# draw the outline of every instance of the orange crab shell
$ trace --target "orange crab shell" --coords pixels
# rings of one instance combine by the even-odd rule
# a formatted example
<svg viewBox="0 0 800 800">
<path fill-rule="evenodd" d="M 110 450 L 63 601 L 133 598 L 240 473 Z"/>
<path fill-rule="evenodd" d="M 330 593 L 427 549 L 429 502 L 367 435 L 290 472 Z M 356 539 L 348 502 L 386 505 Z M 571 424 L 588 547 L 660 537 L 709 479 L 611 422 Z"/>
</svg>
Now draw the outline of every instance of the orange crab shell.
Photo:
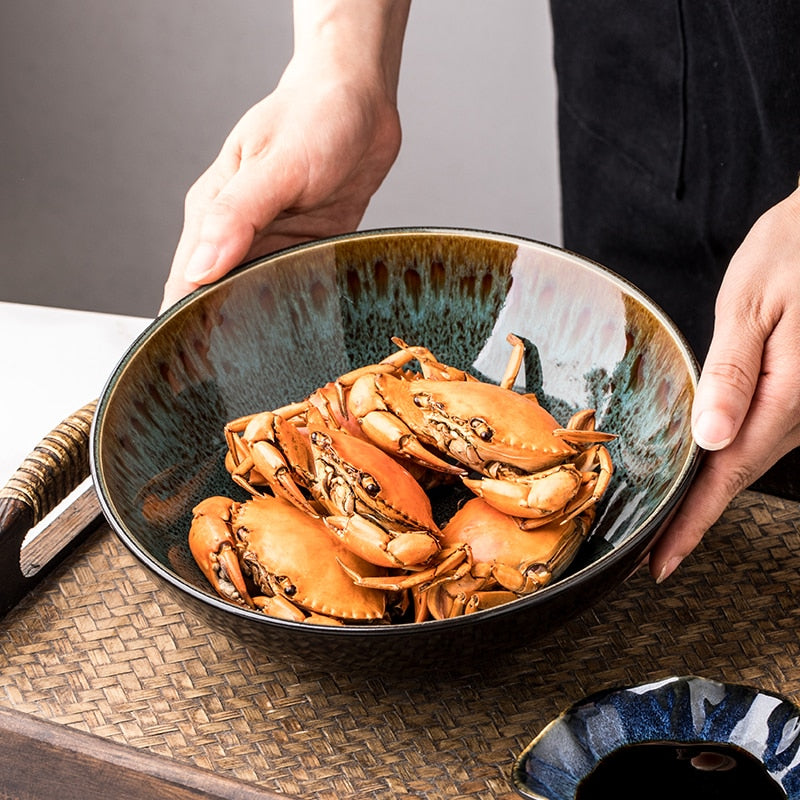
<svg viewBox="0 0 800 800">
<path fill-rule="evenodd" d="M 383 571 L 347 551 L 320 519 L 309 516 L 287 502 L 270 496 L 252 498 L 235 509 L 232 526 L 241 550 L 240 558 L 253 570 L 253 577 L 262 589 L 283 592 L 282 583 L 293 588 L 285 595 L 292 603 L 314 613 L 345 620 L 374 620 L 383 618 L 385 610 L 385 593 L 372 589 L 356 586 L 340 566 L 340 562 L 360 574 L 381 575 Z"/>
<path fill-rule="evenodd" d="M 588 521 L 582 516 L 563 524 L 550 523 L 531 530 L 523 530 L 518 519 L 498 511 L 481 498 L 470 499 L 442 529 L 441 542 L 444 548 L 463 542 L 470 546 L 474 563 L 501 564 L 521 570 L 532 564 L 546 565 L 551 574 L 551 579 L 557 577 L 569 566 L 588 528 Z"/>
<path fill-rule="evenodd" d="M 439 531 L 433 517 L 430 499 L 420 485 L 406 468 L 372 443 L 344 432 L 315 426 L 309 426 L 312 451 L 316 459 L 325 459 L 326 453 L 345 466 L 352 479 L 350 485 L 358 503 L 363 504 L 361 513 L 399 525 L 404 529 L 425 529 L 435 534 Z M 370 494 L 359 480 L 367 473 L 374 481 L 371 485 L 379 487 L 378 494 Z M 331 508 L 331 513 L 339 513 L 343 510 Z M 316 434 L 320 436 L 321 443 L 317 443 Z"/>
<path fill-rule="evenodd" d="M 576 455 L 577 450 L 554 432 L 562 426 L 534 399 L 497 385 L 475 381 L 452 382 L 436 380 L 401 381 L 391 376 L 379 375 L 374 380 L 375 389 L 388 407 L 428 444 L 433 444 L 426 430 L 432 419 L 447 419 L 446 424 L 462 426 L 462 435 L 468 438 L 469 446 L 477 455 L 477 462 L 467 459 L 469 466 L 480 470 L 483 464 L 494 461 L 512 465 L 521 470 L 531 472 L 554 466 Z M 480 434 L 480 428 L 491 431 L 491 438 L 485 439 Z M 356 412 L 362 395 L 352 396 Z"/>
</svg>

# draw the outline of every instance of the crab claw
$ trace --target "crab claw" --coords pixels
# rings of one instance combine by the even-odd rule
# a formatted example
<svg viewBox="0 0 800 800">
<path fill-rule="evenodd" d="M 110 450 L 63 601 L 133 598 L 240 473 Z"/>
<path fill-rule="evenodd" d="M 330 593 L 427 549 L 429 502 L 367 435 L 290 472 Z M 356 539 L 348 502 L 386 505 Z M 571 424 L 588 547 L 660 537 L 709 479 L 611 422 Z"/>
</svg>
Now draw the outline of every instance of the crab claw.
<svg viewBox="0 0 800 800">
<path fill-rule="evenodd" d="M 237 603 L 254 607 L 254 602 L 250 596 L 237 558 L 235 542 L 226 522 L 230 519 L 231 501 L 227 498 L 215 496 L 202 501 L 193 510 L 194 517 L 189 534 L 189 547 L 198 566 L 217 592 L 223 597 Z"/>
<path fill-rule="evenodd" d="M 362 516 L 356 514 L 351 516 L 334 515 L 324 518 L 325 525 L 341 540 L 345 548 L 369 563 L 386 567 L 408 567 L 424 563 L 440 551 L 439 544 L 434 535 L 426 531 L 410 531 L 393 534 Z"/>
<path fill-rule="evenodd" d="M 407 425 L 392 414 L 381 410 L 374 410 L 365 414 L 360 421 L 362 428 L 369 439 L 391 455 L 408 458 L 420 465 L 430 469 L 454 475 L 465 475 L 465 469 L 461 466 L 451 464 L 436 456 L 421 443 L 416 435 Z"/>
<path fill-rule="evenodd" d="M 517 599 L 518 595 L 510 591 L 494 589 L 483 591 L 479 590 L 471 592 L 459 590 L 458 585 L 438 584 L 426 592 L 427 609 L 434 619 L 443 619 L 456 617 L 499 606 Z"/>
<path fill-rule="evenodd" d="M 348 400 L 348 409 L 359 421 L 363 431 L 367 438 L 391 456 L 408 458 L 427 468 L 455 475 L 465 475 L 465 469 L 461 466 L 456 466 L 441 459 L 425 447 L 411 428 L 394 413 L 387 409 L 376 390 L 376 386 L 381 386 L 381 376 L 366 375 L 359 378 L 353 383 Z"/>
<path fill-rule="evenodd" d="M 266 483 L 276 495 L 280 496 L 310 514 L 316 513 L 305 498 L 298 484 L 305 485 L 312 470 L 310 455 L 305 437 L 294 424 L 276 412 L 262 412 L 251 416 L 243 417 L 228 423 L 224 431 L 228 448 L 225 464 L 234 482 L 253 495 L 260 495 L 254 484 Z M 295 404 L 280 410 L 290 415 L 296 415 L 305 405 Z"/>
<path fill-rule="evenodd" d="M 512 516 L 528 518 L 537 518 L 549 516 L 562 510 L 577 495 L 582 483 L 582 474 L 573 464 L 565 464 L 540 472 L 503 479 L 484 478 L 480 479 L 463 479 L 463 483 L 474 493 L 496 509 Z"/>
</svg>

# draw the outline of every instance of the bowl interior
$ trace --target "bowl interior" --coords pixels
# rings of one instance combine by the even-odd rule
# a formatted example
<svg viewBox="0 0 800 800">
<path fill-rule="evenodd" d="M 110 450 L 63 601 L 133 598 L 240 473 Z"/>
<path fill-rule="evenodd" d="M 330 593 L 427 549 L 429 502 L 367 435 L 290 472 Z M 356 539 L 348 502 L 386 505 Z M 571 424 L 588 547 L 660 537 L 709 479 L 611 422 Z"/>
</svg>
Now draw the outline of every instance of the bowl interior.
<svg viewBox="0 0 800 800">
<path fill-rule="evenodd" d="M 697 378 L 696 363 L 682 338 L 659 309 L 630 284 L 601 267 L 555 247 L 507 236 L 467 231 L 412 229 L 356 234 L 294 248 L 243 267 L 216 284 L 197 291 L 154 322 L 132 346 L 110 378 L 99 402 L 92 438 L 91 471 L 107 518 L 133 552 L 168 580 L 201 598 L 216 598 L 191 557 L 186 540 L 193 504 L 213 493 L 244 499 L 225 471 L 223 426 L 230 419 L 304 398 L 316 388 L 355 367 L 379 360 L 395 350 L 391 336 L 427 346 L 441 359 L 494 382 L 501 378 L 511 349 L 505 338 L 511 331 L 528 342 L 518 388 L 533 393 L 564 424 L 576 409 L 596 408 L 598 428 L 619 434 L 610 447 L 616 470 L 591 536 L 571 572 L 597 568 L 637 537 L 651 535 L 686 487 L 698 457 L 689 432 L 689 414 Z M 446 500 L 436 513 L 448 514 Z"/>
</svg>

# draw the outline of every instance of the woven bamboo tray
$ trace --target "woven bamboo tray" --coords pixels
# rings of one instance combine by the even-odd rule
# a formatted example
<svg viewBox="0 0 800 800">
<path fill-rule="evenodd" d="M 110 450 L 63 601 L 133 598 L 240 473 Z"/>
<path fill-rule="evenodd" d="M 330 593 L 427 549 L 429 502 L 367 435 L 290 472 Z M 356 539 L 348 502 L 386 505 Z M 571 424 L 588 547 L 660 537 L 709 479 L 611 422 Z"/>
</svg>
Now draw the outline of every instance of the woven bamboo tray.
<svg viewBox="0 0 800 800">
<path fill-rule="evenodd" d="M 672 580 L 657 587 L 643 570 L 594 608 L 549 638 L 498 656 L 478 672 L 394 677 L 332 674 L 282 663 L 212 631 L 174 603 L 104 525 L 3 619 L 0 631 L 0 725 L 4 710 L 56 730 L 55 739 L 85 743 L 88 734 L 109 745 L 111 756 L 144 754 L 166 769 L 173 784 L 190 784 L 209 775 L 207 794 L 161 794 L 170 797 L 210 797 L 215 780 L 235 788 L 212 796 L 241 797 L 280 795 L 307 798 L 514 798 L 509 778 L 513 758 L 555 714 L 583 695 L 604 688 L 684 674 L 755 684 L 800 700 L 800 504 L 746 491 L 738 498 Z M 14 776 L 41 769 L 41 763 L 21 758 Z M 0 777 L 0 797 L 10 796 L 7 777 Z"/>
</svg>

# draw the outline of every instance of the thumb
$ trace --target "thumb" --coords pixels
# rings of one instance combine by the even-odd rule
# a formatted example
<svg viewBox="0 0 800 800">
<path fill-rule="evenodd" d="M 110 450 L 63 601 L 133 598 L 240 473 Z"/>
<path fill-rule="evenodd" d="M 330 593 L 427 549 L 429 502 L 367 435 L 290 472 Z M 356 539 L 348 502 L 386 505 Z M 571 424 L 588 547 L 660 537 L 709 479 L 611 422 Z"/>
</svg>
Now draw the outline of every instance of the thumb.
<svg viewBox="0 0 800 800">
<path fill-rule="evenodd" d="M 237 171 L 218 188 L 211 169 L 187 195 L 186 219 L 166 285 L 161 311 L 202 284 L 212 283 L 245 260 L 253 245 L 257 232 L 267 227 L 282 209 L 282 199 L 265 185 L 266 181 L 261 175 Z"/>
<path fill-rule="evenodd" d="M 203 284 L 210 283 L 225 274 L 243 260 L 253 241 L 254 231 L 233 208 L 212 201 L 200 219 L 187 220 L 176 250 L 168 279 L 164 287 L 164 294 L 160 311 L 164 310 Z"/>
<path fill-rule="evenodd" d="M 284 205 L 281 199 L 269 191 L 261 175 L 238 171 L 203 211 L 192 247 L 184 268 L 185 281 L 198 284 L 211 282 L 221 277 L 245 259 L 253 244 L 257 232 L 263 230 L 273 221 Z"/>
<path fill-rule="evenodd" d="M 183 273 L 183 278 L 187 283 L 196 285 L 209 283 L 224 275 L 243 260 L 250 248 L 255 234 L 255 227 L 244 218 L 237 207 L 216 201 L 207 211 L 200 228 L 197 240 L 193 242 Z"/>
<path fill-rule="evenodd" d="M 749 410 L 758 381 L 760 371 L 763 342 L 742 324 L 724 326 L 716 325 L 714 335 L 699 381 L 692 409 L 692 428 L 693 438 L 699 447 L 711 451 L 723 449 L 731 443 L 737 435 Z"/>
</svg>

